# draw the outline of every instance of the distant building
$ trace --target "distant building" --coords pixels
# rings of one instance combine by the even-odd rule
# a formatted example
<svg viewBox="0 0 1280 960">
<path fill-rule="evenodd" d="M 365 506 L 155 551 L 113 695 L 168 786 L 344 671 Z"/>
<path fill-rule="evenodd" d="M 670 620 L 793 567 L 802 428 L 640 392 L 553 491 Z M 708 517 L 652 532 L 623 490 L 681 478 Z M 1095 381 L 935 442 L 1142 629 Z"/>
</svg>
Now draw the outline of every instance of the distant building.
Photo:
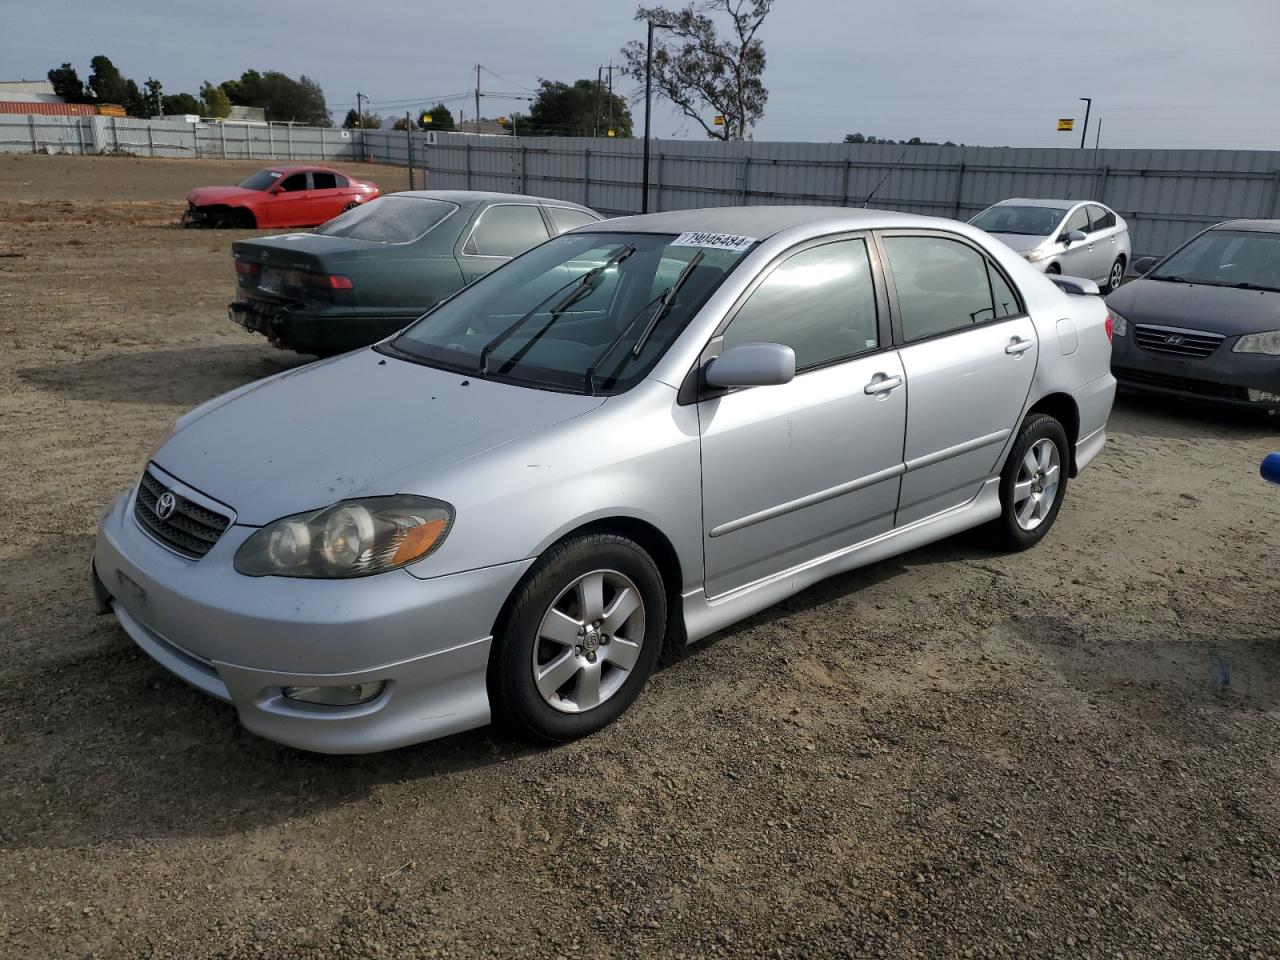
<svg viewBox="0 0 1280 960">
<path fill-rule="evenodd" d="M 82 116 L 107 115 L 125 117 L 124 108 L 109 104 L 69 104 L 55 93 L 52 83 L 46 80 L 0 81 L 0 114 Z"/>
<path fill-rule="evenodd" d="M 479 130 L 475 120 L 464 120 L 457 123 L 455 132 L 461 133 L 486 135 L 491 136 L 509 136 L 510 132 L 497 120 L 482 118 L 479 122 Z"/>
</svg>

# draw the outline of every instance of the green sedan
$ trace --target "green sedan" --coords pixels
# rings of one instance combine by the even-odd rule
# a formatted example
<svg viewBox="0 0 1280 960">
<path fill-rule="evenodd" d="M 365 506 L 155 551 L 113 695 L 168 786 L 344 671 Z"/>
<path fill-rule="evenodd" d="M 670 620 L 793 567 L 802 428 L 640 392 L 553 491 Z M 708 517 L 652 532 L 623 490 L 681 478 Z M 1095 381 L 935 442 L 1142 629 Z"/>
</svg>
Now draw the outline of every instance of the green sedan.
<svg viewBox="0 0 1280 960">
<path fill-rule="evenodd" d="M 469 191 L 412 191 L 388 195 L 351 209 L 310 232 L 234 242 L 232 250 L 237 278 L 236 296 L 228 311 L 233 322 L 266 336 L 276 347 L 328 357 L 386 338 L 479 277 L 551 237 L 605 218 L 588 208 L 565 201 L 518 195 Z"/>
</svg>

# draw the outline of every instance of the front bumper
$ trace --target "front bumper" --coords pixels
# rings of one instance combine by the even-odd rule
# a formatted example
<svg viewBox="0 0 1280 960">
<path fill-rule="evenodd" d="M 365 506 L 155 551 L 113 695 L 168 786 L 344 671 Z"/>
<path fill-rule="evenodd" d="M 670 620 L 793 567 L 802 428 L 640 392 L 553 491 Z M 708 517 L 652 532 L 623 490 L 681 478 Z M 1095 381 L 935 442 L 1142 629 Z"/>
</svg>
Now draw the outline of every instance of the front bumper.
<svg viewBox="0 0 1280 960">
<path fill-rule="evenodd" d="M 306 353 L 328 356 L 367 346 L 395 333 L 413 321 L 413 317 L 393 316 L 364 316 L 316 311 L 304 305 L 279 304 L 238 295 L 238 299 L 228 306 L 228 319 L 247 330 L 264 335 L 275 347 Z"/>
<path fill-rule="evenodd" d="M 1216 406 L 1268 411 L 1280 409 L 1280 402 L 1249 400 L 1249 388 L 1280 395 L 1280 358 L 1259 354 L 1233 353 L 1231 347 L 1235 341 L 1229 338 L 1206 358 L 1185 358 L 1154 353 L 1137 347 L 1131 330 L 1127 336 L 1114 338 L 1112 355 L 1112 369 L 1121 389 L 1148 394 L 1173 397 Z"/>
<path fill-rule="evenodd" d="M 485 725 L 490 720 L 486 675 L 492 627 L 505 600 L 532 561 L 521 561 L 422 581 L 403 570 L 344 582 L 245 577 L 232 570 L 232 556 L 254 528 L 233 525 L 204 558 L 193 562 L 168 551 L 143 532 L 132 516 L 133 493 L 121 495 L 102 518 L 91 573 L 100 608 L 109 609 L 136 644 L 163 666 L 197 688 L 234 705 L 244 726 L 256 734 L 294 747 L 325 753 L 372 753 Z M 385 689 L 372 701 L 348 707 L 321 706 L 284 699 L 284 686 L 341 686 L 385 681 Z"/>
</svg>

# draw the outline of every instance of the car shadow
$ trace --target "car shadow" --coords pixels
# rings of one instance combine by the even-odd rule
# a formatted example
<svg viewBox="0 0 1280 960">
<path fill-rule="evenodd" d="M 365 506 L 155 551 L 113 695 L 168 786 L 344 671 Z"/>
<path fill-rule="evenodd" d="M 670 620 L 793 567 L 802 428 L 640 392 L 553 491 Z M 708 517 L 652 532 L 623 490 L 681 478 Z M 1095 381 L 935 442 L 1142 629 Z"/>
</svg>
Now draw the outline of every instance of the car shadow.
<svg viewBox="0 0 1280 960">
<path fill-rule="evenodd" d="M 1182 440 L 1206 436 L 1242 439 L 1273 439 L 1280 436 L 1280 417 L 1270 416 L 1263 411 L 1218 407 L 1121 391 L 1117 395 L 1108 427 L 1111 432 L 1127 433 L 1154 438 Z"/>
<path fill-rule="evenodd" d="M 128 404 L 162 404 L 189 407 L 246 383 L 313 362 L 315 357 L 276 350 L 263 343 L 127 352 L 58 364 L 19 369 L 18 376 L 32 386 L 76 400 Z"/>
</svg>

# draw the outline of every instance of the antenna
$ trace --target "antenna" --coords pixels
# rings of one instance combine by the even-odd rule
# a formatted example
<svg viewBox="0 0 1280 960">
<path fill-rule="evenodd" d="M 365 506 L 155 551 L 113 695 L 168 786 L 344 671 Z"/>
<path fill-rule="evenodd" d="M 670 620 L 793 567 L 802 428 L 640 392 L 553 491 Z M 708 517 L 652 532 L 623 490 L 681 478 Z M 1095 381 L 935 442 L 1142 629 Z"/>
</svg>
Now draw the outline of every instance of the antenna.
<svg viewBox="0 0 1280 960">
<path fill-rule="evenodd" d="M 891 173 L 894 167 L 902 162 L 905 157 L 909 146 L 902 151 L 902 152 L 892 166 L 887 169 L 884 175 L 864 201 L 862 208 L 867 208 L 870 201 L 875 195 Z"/>
</svg>

